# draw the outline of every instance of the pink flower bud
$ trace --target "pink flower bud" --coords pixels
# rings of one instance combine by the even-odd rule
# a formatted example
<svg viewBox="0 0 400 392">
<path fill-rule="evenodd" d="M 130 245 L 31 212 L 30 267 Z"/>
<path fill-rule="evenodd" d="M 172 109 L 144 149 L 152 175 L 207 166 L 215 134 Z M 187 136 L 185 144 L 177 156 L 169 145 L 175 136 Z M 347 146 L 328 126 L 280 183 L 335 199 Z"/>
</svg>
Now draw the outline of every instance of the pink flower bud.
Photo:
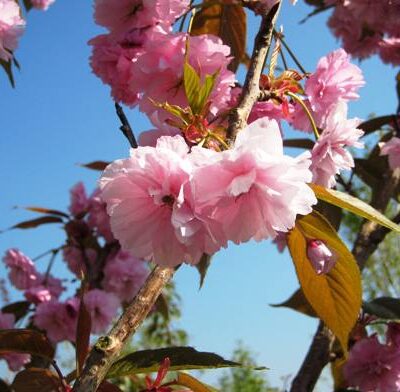
<svg viewBox="0 0 400 392">
<path fill-rule="evenodd" d="M 321 240 L 314 239 L 308 241 L 307 248 L 307 256 L 317 274 L 319 275 L 328 273 L 332 269 L 336 263 L 337 259 L 337 255 L 331 251 L 327 245 Z"/>
</svg>

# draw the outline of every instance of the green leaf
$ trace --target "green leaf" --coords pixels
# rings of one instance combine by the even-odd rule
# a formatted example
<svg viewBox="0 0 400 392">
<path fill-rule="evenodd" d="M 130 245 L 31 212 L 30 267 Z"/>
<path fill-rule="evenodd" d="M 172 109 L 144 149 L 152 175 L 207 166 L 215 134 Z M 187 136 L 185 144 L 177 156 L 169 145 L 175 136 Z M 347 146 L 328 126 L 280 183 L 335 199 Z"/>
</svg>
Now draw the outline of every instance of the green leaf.
<svg viewBox="0 0 400 392">
<path fill-rule="evenodd" d="M 194 114 L 199 114 L 202 108 L 198 106 L 200 105 L 198 99 L 201 87 L 200 77 L 197 73 L 195 69 L 187 62 L 185 62 L 184 67 L 184 86 L 185 92 L 189 105 L 192 110 Z"/>
<path fill-rule="evenodd" d="M 307 300 L 302 290 L 298 289 L 290 298 L 283 302 L 279 304 L 272 304 L 269 306 L 276 307 L 286 307 L 294 310 L 304 314 L 311 317 L 317 317 L 315 312 Z"/>
<path fill-rule="evenodd" d="M 359 199 L 342 192 L 327 188 L 314 184 L 309 184 L 318 199 L 319 199 L 342 208 L 362 217 L 370 220 L 394 231 L 400 233 L 400 226 L 394 223 L 389 219 L 369 205 Z"/>
<path fill-rule="evenodd" d="M 21 301 L 13 303 L 12 303 L 3 307 L 1 310 L 2 313 L 10 313 L 14 315 L 15 317 L 15 321 L 17 321 L 22 318 L 28 313 L 31 303 L 27 301 Z"/>
<path fill-rule="evenodd" d="M 369 302 L 363 302 L 363 310 L 367 313 L 378 317 L 382 319 L 396 320 L 400 320 L 400 299 L 389 297 L 381 297 L 373 300 Z"/>
<path fill-rule="evenodd" d="M 199 289 L 201 289 L 204 283 L 204 280 L 209 267 L 211 263 L 211 256 L 207 255 L 208 254 L 203 254 L 199 262 L 195 266 L 198 271 L 200 275 L 200 280 Z"/>
<path fill-rule="evenodd" d="M 12 390 L 15 392 L 64 392 L 65 389 L 59 377 L 48 369 L 36 368 L 29 368 L 18 373 L 15 378 L 12 384 Z"/>
<path fill-rule="evenodd" d="M 214 87 L 216 79 L 219 73 L 219 71 L 218 71 L 214 73 L 215 74 L 205 76 L 205 80 L 200 89 L 197 100 L 197 106 L 199 110 L 199 114 L 201 112 L 207 103 L 210 95 Z"/>
<path fill-rule="evenodd" d="M 199 352 L 191 347 L 170 347 L 160 349 L 139 351 L 129 354 L 115 362 L 108 373 L 107 378 L 117 377 L 141 373 L 157 372 L 161 363 L 167 356 L 170 360 L 171 365 L 169 371 L 197 369 L 210 369 L 232 367 L 240 367 L 242 364 L 226 360 L 217 354 L 206 352 Z"/>
<path fill-rule="evenodd" d="M 172 105 L 166 102 L 164 103 L 159 103 L 152 100 L 151 100 L 153 104 L 154 105 L 165 110 L 176 117 L 180 119 L 184 122 L 187 123 L 190 117 L 190 109 L 186 109 L 182 108 L 181 107 L 176 105 Z"/>
<path fill-rule="evenodd" d="M 357 320 L 361 305 L 361 278 L 359 269 L 353 256 L 329 222 L 318 212 L 314 212 L 297 220 L 295 228 L 290 231 L 288 237 L 288 246 L 295 265 L 297 275 L 305 297 L 318 316 L 332 331 L 336 335 L 345 353 L 347 349 L 348 337 Z M 328 274 L 317 275 L 307 256 L 307 239 L 319 239 L 325 242 L 330 249 L 337 255 L 337 262 Z"/>
<path fill-rule="evenodd" d="M 45 335 L 37 331 L 29 329 L 7 329 L 3 330 L 0 330 L 0 354 L 13 352 L 24 353 L 45 357 L 51 360 L 54 356 L 54 348 Z"/>
</svg>

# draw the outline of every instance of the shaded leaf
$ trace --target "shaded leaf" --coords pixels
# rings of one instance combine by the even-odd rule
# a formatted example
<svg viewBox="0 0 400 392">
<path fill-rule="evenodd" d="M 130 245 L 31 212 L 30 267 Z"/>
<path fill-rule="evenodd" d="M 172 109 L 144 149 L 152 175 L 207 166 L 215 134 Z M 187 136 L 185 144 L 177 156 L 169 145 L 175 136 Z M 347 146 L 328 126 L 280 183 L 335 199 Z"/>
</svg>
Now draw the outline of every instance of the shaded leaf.
<svg viewBox="0 0 400 392">
<path fill-rule="evenodd" d="M 302 148 L 307 149 L 311 149 L 313 148 L 315 143 L 310 139 L 306 138 L 302 139 L 285 139 L 283 142 L 284 147 Z"/>
<path fill-rule="evenodd" d="M 212 34 L 221 38 L 224 44 L 230 46 L 233 59 L 228 67 L 231 71 L 235 72 L 241 62 L 245 61 L 246 57 L 246 38 L 247 23 L 246 14 L 242 6 L 234 4 L 220 4 L 208 5 L 214 0 L 207 0 L 203 2 L 204 6 L 194 17 L 192 27 L 190 34 L 193 35 Z"/>
<path fill-rule="evenodd" d="M 87 287 L 83 280 L 81 289 L 80 302 L 78 315 L 78 319 L 76 333 L 76 365 L 78 377 L 80 375 L 85 361 L 89 352 L 90 336 L 92 324 L 91 316 L 89 312 L 83 299 L 83 297 L 87 290 Z"/>
<path fill-rule="evenodd" d="M 178 385 L 183 386 L 189 388 L 193 392 L 216 392 L 218 391 L 214 388 L 201 382 L 194 377 L 186 373 L 178 372 L 178 376 L 176 381 Z"/>
<path fill-rule="evenodd" d="M 339 237 L 334 229 L 322 215 L 315 211 L 314 212 L 297 220 L 295 228 L 291 230 L 288 236 L 288 245 L 304 295 L 318 316 L 332 331 L 338 339 L 344 351 L 347 351 L 348 337 L 358 317 L 361 305 L 361 278 L 359 269 L 353 256 Z M 317 275 L 307 256 L 307 239 L 319 239 L 325 242 L 330 249 L 337 254 L 337 262 L 328 274 Z"/>
<path fill-rule="evenodd" d="M 15 317 L 15 321 L 17 321 L 25 316 L 28 312 L 31 304 L 27 301 L 17 301 L 19 302 L 12 303 L 3 307 L 1 310 L 2 313 L 12 313 Z"/>
<path fill-rule="evenodd" d="M 0 392 L 12 392 L 10 387 L 4 380 L 0 379 Z"/>
<path fill-rule="evenodd" d="M 48 358 L 51 360 L 54 356 L 54 349 L 53 347 L 45 335 L 37 331 L 30 329 L 6 329 L 4 330 L 0 330 L 0 354 L 13 352 L 26 353 Z"/>
<path fill-rule="evenodd" d="M 12 384 L 13 391 L 18 392 L 64 392 L 65 390 L 59 377 L 48 369 L 36 368 L 29 368 L 18 373 L 15 378 Z"/>
<path fill-rule="evenodd" d="M 23 1 L 26 11 L 30 11 L 32 8 L 33 7 L 32 4 L 31 0 L 23 0 Z"/>
<path fill-rule="evenodd" d="M 48 215 L 45 216 L 26 221 L 21 222 L 9 228 L 9 230 L 14 229 L 28 229 L 35 228 L 42 225 L 47 224 L 58 223 L 62 223 L 63 219 L 60 217 Z"/>
<path fill-rule="evenodd" d="M 107 381 L 103 381 L 100 385 L 97 390 L 97 392 L 122 392 L 122 391 L 118 386 Z"/>
<path fill-rule="evenodd" d="M 238 363 L 226 360 L 217 354 L 206 352 L 199 352 L 191 347 L 170 347 L 158 349 L 138 351 L 127 355 L 114 363 L 107 375 L 107 378 L 118 377 L 132 374 L 156 372 L 159 368 L 161 362 L 167 357 L 170 359 L 171 365 L 169 369 L 171 371 L 179 370 L 202 369 L 216 368 L 237 367 L 242 366 Z"/>
<path fill-rule="evenodd" d="M 8 62 L 4 60 L 0 59 L 0 65 L 4 70 L 6 73 L 10 83 L 13 88 L 15 88 L 15 82 L 12 70 L 12 62 L 10 59 Z"/>
<path fill-rule="evenodd" d="M 382 214 L 369 205 L 359 199 L 342 192 L 327 188 L 314 184 L 309 184 L 318 199 L 322 200 L 358 215 L 381 225 L 399 233 L 400 233 L 400 227 Z"/>
<path fill-rule="evenodd" d="M 283 302 L 278 304 L 272 304 L 269 306 L 276 307 L 286 307 L 312 317 L 317 317 L 315 312 L 307 300 L 302 290 L 299 289 L 293 293 L 293 294 L 290 298 Z"/>
<path fill-rule="evenodd" d="M 195 266 L 198 271 L 200 275 L 200 280 L 199 289 L 201 289 L 204 283 L 204 280 L 209 267 L 211 263 L 211 259 L 212 257 L 206 254 L 203 254 L 199 262 Z"/>
<path fill-rule="evenodd" d="M 358 126 L 358 128 L 363 130 L 365 134 L 368 134 L 377 130 L 379 130 L 385 125 L 393 124 L 395 117 L 394 115 L 386 115 L 384 116 L 376 117 L 368 120 L 362 123 Z"/>
<path fill-rule="evenodd" d="M 95 161 L 88 163 L 84 164 L 80 164 L 80 166 L 93 170 L 99 171 L 103 171 L 110 163 L 110 162 L 103 161 L 97 160 L 99 161 Z"/>
<path fill-rule="evenodd" d="M 55 215 L 64 217 L 69 218 L 69 216 L 68 214 L 58 210 L 50 209 L 43 207 L 32 206 L 28 206 L 26 207 L 20 207 L 22 208 L 29 211 L 41 213 L 46 214 Z"/>
<path fill-rule="evenodd" d="M 382 319 L 400 319 L 400 299 L 389 297 L 381 297 L 373 300 L 369 302 L 363 302 L 363 310 L 370 315 L 374 315 Z"/>
</svg>

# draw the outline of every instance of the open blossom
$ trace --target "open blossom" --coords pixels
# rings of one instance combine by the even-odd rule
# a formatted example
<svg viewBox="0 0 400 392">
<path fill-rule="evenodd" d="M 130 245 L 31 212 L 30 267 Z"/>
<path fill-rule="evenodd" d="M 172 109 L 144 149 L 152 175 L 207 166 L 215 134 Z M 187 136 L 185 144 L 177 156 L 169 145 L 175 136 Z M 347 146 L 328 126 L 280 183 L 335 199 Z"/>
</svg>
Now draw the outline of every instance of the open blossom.
<svg viewBox="0 0 400 392">
<path fill-rule="evenodd" d="M 34 324 L 39 328 L 44 330 L 49 338 L 54 344 L 64 340 L 75 341 L 79 307 L 79 298 L 74 297 L 64 302 L 58 302 L 54 300 L 49 302 L 43 302 L 37 306 L 34 318 Z"/>
<path fill-rule="evenodd" d="M 388 156 L 389 164 L 390 168 L 393 170 L 399 167 L 400 167 L 400 138 L 396 137 L 392 137 L 388 142 L 384 143 L 380 143 L 381 152 L 380 155 L 386 155 Z"/>
<path fill-rule="evenodd" d="M 8 250 L 2 260 L 9 269 L 9 278 L 11 282 L 17 289 L 24 290 L 38 285 L 40 281 L 39 275 L 32 260 L 16 249 Z"/>
<path fill-rule="evenodd" d="M 219 153 L 220 158 L 215 162 L 205 164 L 196 170 L 192 183 L 192 188 L 195 195 L 196 206 L 215 221 L 222 224 L 227 239 L 236 243 L 245 242 L 251 239 L 260 240 L 270 237 L 275 237 L 278 231 L 285 232 L 294 226 L 297 214 L 305 215 L 311 212 L 312 206 L 316 201 L 314 194 L 306 184 L 311 180 L 310 163 L 308 152 L 296 158 L 284 155 L 282 138 L 276 121 L 259 119 L 240 132 L 236 139 L 233 149 Z"/>
<path fill-rule="evenodd" d="M 23 32 L 25 27 L 25 22 L 22 18 L 20 8 L 15 0 L 0 0 L 0 60 L 9 61 L 12 57 L 12 53 L 17 47 L 19 38 Z"/>
<path fill-rule="evenodd" d="M 128 31 L 134 28 L 143 28 L 148 26 L 152 26 L 157 24 L 162 26 L 169 31 L 173 22 L 187 10 L 189 5 L 189 0 L 96 0 L 95 3 L 95 11 L 94 15 L 96 23 L 108 28 L 110 31 L 118 33 Z"/>
<path fill-rule="evenodd" d="M 307 256 L 317 274 L 326 274 L 335 266 L 337 259 L 337 255 L 321 240 L 314 239 L 307 242 Z"/>
<path fill-rule="evenodd" d="M 38 284 L 39 285 L 28 288 L 24 293 L 25 298 L 32 303 L 37 304 L 50 301 L 53 299 L 58 299 L 61 294 L 64 290 L 61 280 L 54 277 L 50 275 L 39 275 Z"/>
<path fill-rule="evenodd" d="M 37 9 L 46 11 L 49 7 L 51 5 L 56 1 L 54 0 L 31 0 L 32 6 Z"/>
<path fill-rule="evenodd" d="M 147 265 L 142 261 L 133 256 L 128 252 L 121 250 L 108 261 L 104 269 L 104 278 L 102 284 L 103 288 L 107 291 L 116 294 L 122 301 L 129 301 L 136 295 L 146 279 L 149 273 Z"/>
<path fill-rule="evenodd" d="M 347 119 L 347 106 L 344 102 L 340 102 L 327 117 L 324 129 L 312 150 L 312 163 L 311 168 L 313 175 L 313 182 L 326 187 L 332 187 L 336 184 L 335 175 L 340 173 L 341 170 L 350 170 L 354 165 L 354 160 L 350 153 L 344 147 L 361 147 L 364 145 L 357 140 L 363 135 L 363 131 L 357 128 L 360 122 L 360 119 Z"/>
<path fill-rule="evenodd" d="M 90 202 L 87 222 L 88 222 L 89 227 L 93 229 L 96 235 L 105 238 L 106 242 L 110 242 L 114 240 L 110 225 L 110 220 L 108 215 L 106 211 L 106 205 L 102 199 L 101 200 L 100 190 L 96 189 L 93 193 L 90 198 Z"/>
<path fill-rule="evenodd" d="M 70 202 L 69 211 L 75 216 L 82 214 L 87 210 L 89 203 L 89 202 L 84 185 L 82 182 L 78 182 L 70 191 Z"/>
<path fill-rule="evenodd" d="M 148 40 L 144 46 L 145 51 L 134 64 L 134 70 L 135 78 L 132 83 L 131 88 L 143 94 L 140 104 L 140 110 L 146 113 L 154 124 L 159 128 L 163 127 L 167 118 L 175 119 L 163 109 L 156 107 L 150 100 L 158 102 L 166 102 L 184 107 L 189 106 L 182 81 L 183 77 L 183 69 L 186 47 L 186 41 L 188 41 L 188 61 L 203 78 L 218 71 L 218 75 L 212 92 L 210 96 L 211 105 L 210 110 L 214 115 L 227 108 L 231 98 L 231 90 L 235 81 L 235 76 L 227 67 L 231 59 L 229 46 L 224 45 L 220 39 L 211 35 L 192 36 L 182 33 L 176 34 L 154 34 L 152 38 Z"/>
<path fill-rule="evenodd" d="M 182 136 L 160 138 L 156 148 L 148 147 L 140 147 L 131 151 L 131 157 L 127 159 L 117 160 L 106 168 L 100 181 L 100 187 L 102 191 L 102 198 L 107 202 L 107 209 L 110 216 L 113 233 L 120 242 L 123 248 L 140 258 L 148 260 L 152 260 L 158 264 L 174 266 L 184 261 L 186 252 L 185 246 L 181 244 L 175 234 L 175 229 L 170 221 L 175 209 L 184 202 L 182 198 L 183 184 L 189 179 L 191 168 L 185 158 L 189 150 Z"/>
<path fill-rule="evenodd" d="M 359 387 L 362 392 L 394 392 L 400 390 L 400 351 L 397 347 L 381 344 L 376 335 L 356 342 L 350 351 L 349 358 L 344 367 L 343 371 L 346 381 L 350 386 Z"/>
<path fill-rule="evenodd" d="M 90 248 L 86 248 L 82 250 L 74 246 L 67 246 L 63 248 L 63 260 L 67 262 L 68 267 L 76 276 L 80 277 L 82 270 L 85 274 L 86 270 L 86 262 L 90 264 L 94 264 L 97 258 L 97 250 Z"/>
<path fill-rule="evenodd" d="M 11 371 L 17 371 L 24 365 L 30 362 L 30 354 L 14 353 L 8 353 L 0 355 L 0 359 L 3 359 L 7 361 L 8 366 Z M 4 313 L 0 311 L 0 330 L 5 329 L 11 329 L 15 328 L 14 323 L 15 325 L 15 315 L 8 313 Z"/>
<path fill-rule="evenodd" d="M 365 84 L 361 69 L 356 65 L 351 63 L 349 55 L 342 49 L 338 49 L 321 58 L 318 63 L 316 71 L 310 75 L 305 84 L 305 91 L 308 97 L 311 107 L 317 115 L 321 112 L 326 112 L 329 107 L 335 104 L 340 100 L 346 102 L 350 100 L 354 100 L 359 98 L 357 90 Z"/>
<path fill-rule="evenodd" d="M 119 300 L 114 294 L 110 293 L 97 289 L 93 289 L 88 292 L 84 295 L 84 302 L 89 313 L 90 313 L 92 326 L 92 332 L 96 334 L 101 333 L 106 331 L 110 324 L 112 320 L 115 316 L 120 304 Z"/>
</svg>

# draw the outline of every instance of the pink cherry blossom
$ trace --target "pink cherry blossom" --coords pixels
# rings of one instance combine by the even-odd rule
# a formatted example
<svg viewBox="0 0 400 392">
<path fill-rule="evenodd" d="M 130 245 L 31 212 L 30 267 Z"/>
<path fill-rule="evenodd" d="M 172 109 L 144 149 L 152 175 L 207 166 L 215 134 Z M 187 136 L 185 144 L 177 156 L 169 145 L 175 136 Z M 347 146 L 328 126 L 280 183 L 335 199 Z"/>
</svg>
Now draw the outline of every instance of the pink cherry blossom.
<svg viewBox="0 0 400 392">
<path fill-rule="evenodd" d="M 0 59 L 6 61 L 12 60 L 12 53 L 17 47 L 19 38 L 23 33 L 25 26 L 25 22 L 21 15 L 21 11 L 18 3 L 13 0 L 0 0 Z"/>
<path fill-rule="evenodd" d="M 279 253 L 283 253 L 285 249 L 287 246 L 287 233 L 281 232 L 277 232 L 277 234 L 273 241 L 277 247 Z"/>
<path fill-rule="evenodd" d="M 39 275 L 34 264 L 31 259 L 23 254 L 23 253 L 16 249 L 9 249 L 3 258 L 3 261 L 10 270 L 8 275 L 11 282 L 17 289 L 24 290 L 35 286 L 39 284 L 40 280 Z"/>
<path fill-rule="evenodd" d="M 377 336 L 373 336 L 359 341 L 351 348 L 348 360 L 343 368 L 343 372 L 346 380 L 350 386 L 359 387 L 361 391 L 370 392 L 394 392 L 400 390 L 400 351 L 389 346 L 379 343 Z"/>
<path fill-rule="evenodd" d="M 321 240 L 313 239 L 315 240 L 309 240 L 307 244 L 307 256 L 317 274 L 319 275 L 323 274 L 327 274 L 335 266 L 337 259 L 337 255 Z"/>
<path fill-rule="evenodd" d="M 49 7 L 51 5 L 56 1 L 54 0 L 31 0 L 32 6 L 37 9 L 46 11 Z"/>
<path fill-rule="evenodd" d="M 52 298 L 52 296 L 48 288 L 44 286 L 37 286 L 29 289 L 24 292 L 24 295 L 27 300 L 28 301 L 37 304 L 44 302 L 49 302 Z"/>
<path fill-rule="evenodd" d="M 95 3 L 95 12 L 94 16 L 97 23 L 107 28 L 113 32 L 119 33 L 127 31 L 133 28 L 142 28 L 158 24 L 169 30 L 176 19 L 184 13 L 188 8 L 189 4 L 189 0 L 96 0 Z"/>
<path fill-rule="evenodd" d="M 131 86 L 135 91 L 142 92 L 143 96 L 140 102 L 140 109 L 147 114 L 154 125 L 158 128 L 163 129 L 167 118 L 176 119 L 165 111 L 155 106 L 151 101 L 166 102 L 184 107 L 189 106 L 184 90 L 182 81 L 183 77 L 183 67 L 187 39 L 189 51 L 188 59 L 190 63 L 202 77 L 219 72 L 214 88 L 210 96 L 211 105 L 210 110 L 214 115 L 223 110 L 227 109 L 231 99 L 231 90 L 235 81 L 235 75 L 226 68 L 231 59 L 230 55 L 230 48 L 222 43 L 220 39 L 211 35 L 192 36 L 182 33 L 176 34 L 154 34 L 152 39 L 148 40 L 144 46 L 145 51 L 134 64 L 134 70 L 135 78 Z"/>
<path fill-rule="evenodd" d="M 184 202 L 182 193 L 183 185 L 189 179 L 191 168 L 185 159 L 188 152 L 188 147 L 181 136 L 173 137 L 160 137 L 156 148 L 148 147 L 140 147 L 131 151 L 131 158 L 118 160 L 109 165 L 104 172 L 100 180 L 100 185 L 103 200 L 107 203 L 107 209 L 111 219 L 111 226 L 114 234 L 124 248 L 141 259 L 153 260 L 156 264 L 175 266 L 186 259 L 186 247 L 178 241 L 171 220 L 172 214 L 179 204 Z"/>
<path fill-rule="evenodd" d="M 37 306 L 34 318 L 34 324 L 39 328 L 45 331 L 48 337 L 54 344 L 66 340 L 75 341 L 79 307 L 79 298 L 74 297 L 64 302 L 58 302 L 54 300 L 42 303 Z"/>
<path fill-rule="evenodd" d="M 260 240 L 269 237 L 275 237 L 278 231 L 285 232 L 293 227 L 297 214 L 307 214 L 311 212 L 312 206 L 316 201 L 314 194 L 307 185 L 311 178 L 309 154 L 307 153 L 295 158 L 284 155 L 282 139 L 278 125 L 275 120 L 267 120 L 259 119 L 240 132 L 235 142 L 233 150 L 228 150 L 218 154 L 220 158 L 197 168 L 191 181 L 196 207 L 213 220 L 222 225 L 227 238 L 236 243 L 245 242 L 251 239 Z"/>
<path fill-rule="evenodd" d="M 340 100 L 345 102 L 359 98 L 357 90 L 365 84 L 361 69 L 357 66 L 351 63 L 349 55 L 342 49 L 338 49 L 321 58 L 318 63 L 316 71 L 308 78 L 305 84 L 305 91 L 308 97 L 311 107 L 317 115 L 322 116 L 321 112 L 325 113 L 329 108 Z"/>
<path fill-rule="evenodd" d="M 70 204 L 69 209 L 71 213 L 75 216 L 81 215 L 81 214 L 85 213 L 88 207 L 88 198 L 86 194 L 85 186 L 82 182 L 78 182 L 70 191 Z"/>
<path fill-rule="evenodd" d="M 106 205 L 101 198 L 100 191 L 98 188 L 93 193 L 90 198 L 89 204 L 88 223 L 89 227 L 93 229 L 96 235 L 105 238 L 106 242 L 110 242 L 114 240 L 110 225 L 110 219 L 107 213 L 106 209 Z"/>
<path fill-rule="evenodd" d="M 359 147 L 364 145 L 357 140 L 363 135 L 363 131 L 357 128 L 360 122 L 360 119 L 347 119 L 347 105 L 343 102 L 338 103 L 327 116 L 325 126 L 323 131 L 312 150 L 312 163 L 311 168 L 313 175 L 313 182 L 326 187 L 332 187 L 336 184 L 335 175 L 340 173 L 341 170 L 350 170 L 354 165 L 354 161 L 352 156 L 345 148 L 346 146 Z"/>
<path fill-rule="evenodd" d="M 3 359 L 7 361 L 8 366 L 11 371 L 17 371 L 24 365 L 30 362 L 30 354 L 12 353 L 8 353 L 0 355 L 0 359 Z M 0 330 L 5 329 L 14 329 L 15 319 L 15 315 L 7 313 L 2 313 L 0 310 Z"/>
<path fill-rule="evenodd" d="M 54 277 L 50 275 L 39 275 L 38 281 L 38 285 L 33 287 L 28 288 L 24 293 L 25 298 L 29 301 L 35 304 L 38 304 L 43 302 L 47 302 L 53 299 L 58 299 L 61 294 L 64 290 L 61 280 Z"/>
<path fill-rule="evenodd" d="M 90 264 L 95 264 L 97 257 L 97 250 L 90 248 L 86 248 L 82 250 L 74 246 L 67 246 L 63 248 L 63 259 L 67 262 L 68 267 L 76 276 L 80 277 L 82 272 L 86 273 L 86 262 Z"/>
<path fill-rule="evenodd" d="M 121 250 L 108 261 L 104 269 L 104 278 L 102 284 L 103 288 L 107 291 L 115 294 L 123 301 L 129 301 L 135 296 L 143 284 L 149 274 L 149 270 L 146 263 L 133 256 L 128 252 Z"/>
<path fill-rule="evenodd" d="M 380 155 L 386 155 L 388 156 L 389 164 L 390 168 L 393 170 L 399 167 L 400 167 L 400 138 L 396 137 L 392 137 L 388 142 L 384 143 L 380 143 L 381 152 Z"/>
<path fill-rule="evenodd" d="M 111 321 L 115 316 L 120 305 L 118 298 L 113 294 L 98 289 L 94 289 L 87 292 L 84 296 L 84 302 L 89 313 L 90 313 L 92 326 L 92 332 L 96 334 L 100 333 L 105 332 L 110 325 Z"/>
<path fill-rule="evenodd" d="M 138 144 L 141 146 L 148 146 L 155 147 L 157 144 L 157 140 L 162 136 L 173 136 L 181 134 L 180 130 L 178 128 L 168 127 L 169 128 L 158 129 L 154 129 L 146 131 L 143 131 L 139 136 L 138 140 Z"/>
</svg>

